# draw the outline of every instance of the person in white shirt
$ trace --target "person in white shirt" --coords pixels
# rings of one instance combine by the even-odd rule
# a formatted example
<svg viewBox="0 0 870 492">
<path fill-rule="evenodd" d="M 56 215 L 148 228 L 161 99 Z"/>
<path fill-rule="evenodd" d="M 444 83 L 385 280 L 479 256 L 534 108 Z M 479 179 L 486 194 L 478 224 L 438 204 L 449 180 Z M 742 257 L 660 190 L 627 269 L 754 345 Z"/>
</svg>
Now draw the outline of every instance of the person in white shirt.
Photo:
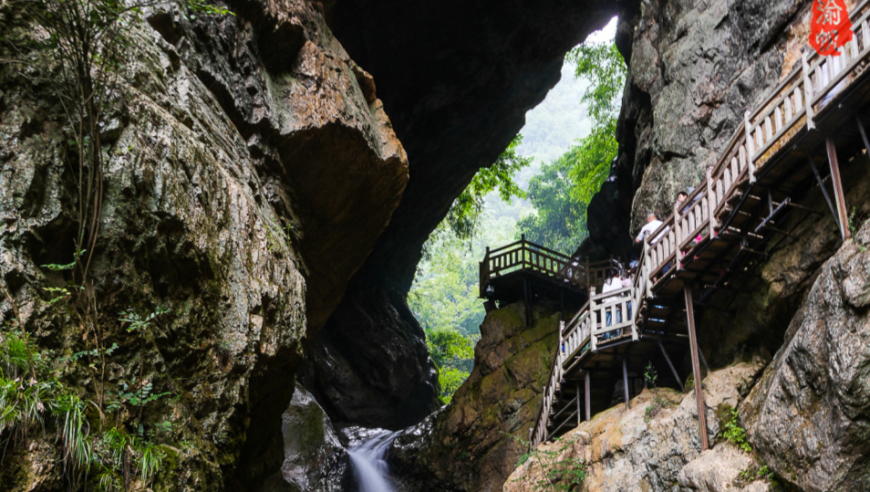
<svg viewBox="0 0 870 492">
<path fill-rule="evenodd" d="M 649 235 L 656 231 L 663 223 L 662 221 L 657 218 L 656 214 L 651 212 L 647 217 L 647 223 L 644 225 L 636 238 L 636 243 L 642 243 L 644 236 Z M 654 244 L 664 235 L 665 231 L 663 231 L 650 240 L 650 244 Z"/>
</svg>

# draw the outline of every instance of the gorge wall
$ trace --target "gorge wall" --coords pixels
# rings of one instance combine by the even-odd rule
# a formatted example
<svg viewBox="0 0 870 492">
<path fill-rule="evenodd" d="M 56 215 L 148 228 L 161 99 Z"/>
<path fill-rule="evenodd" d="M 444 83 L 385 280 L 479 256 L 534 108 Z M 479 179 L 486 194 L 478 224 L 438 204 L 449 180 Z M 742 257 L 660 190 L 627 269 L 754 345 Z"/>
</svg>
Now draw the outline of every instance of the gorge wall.
<svg viewBox="0 0 870 492">
<path fill-rule="evenodd" d="M 110 388 L 143 374 L 159 390 L 178 396 L 170 407 L 180 424 L 175 438 L 192 443 L 166 487 L 193 490 L 254 487 L 267 464 L 261 457 L 293 392 L 292 381 L 302 359 L 303 340 L 321 326 L 390 219 L 408 180 L 408 161 L 367 73 L 353 62 L 327 27 L 321 6 L 303 1 L 267 2 L 230 2 L 234 16 L 196 16 L 173 5 L 145 12 L 146 22 L 130 24 L 131 46 L 116 89 L 126 100 L 114 102 L 102 135 L 106 158 L 102 225 L 91 273 L 106 343 L 119 345 L 110 365 Z M 3 324 L 17 323 L 40 348 L 60 356 L 79 351 L 86 336 L 67 314 L 51 307 L 45 288 L 63 286 L 71 278 L 43 267 L 46 263 L 65 264 L 73 259 L 73 181 L 64 118 L 48 80 L 54 69 L 30 50 L 29 37 L 44 36 L 13 2 L 0 5 L 5 58 L 22 59 L 33 68 L 7 63 L 0 65 L 2 144 L 0 208 L 4 226 L 0 232 L 0 271 L 5 295 L 0 302 Z M 17 448 L 1 479 L 6 490 L 54 490 L 63 469 L 52 465 L 59 451 L 48 444 L 35 453 Z M 146 314 L 163 305 L 172 313 L 160 327 L 162 335 L 142 349 L 130 345 L 115 315 L 128 308 Z M 81 368 L 69 363 L 70 380 L 88 381 Z"/>
</svg>

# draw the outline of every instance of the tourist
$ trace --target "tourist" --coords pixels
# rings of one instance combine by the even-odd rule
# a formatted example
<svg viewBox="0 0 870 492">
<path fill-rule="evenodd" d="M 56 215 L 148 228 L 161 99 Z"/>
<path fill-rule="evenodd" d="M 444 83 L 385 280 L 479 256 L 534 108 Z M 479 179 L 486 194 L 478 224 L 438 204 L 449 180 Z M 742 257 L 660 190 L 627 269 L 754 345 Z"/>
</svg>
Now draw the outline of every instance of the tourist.
<svg viewBox="0 0 870 492">
<path fill-rule="evenodd" d="M 602 290 L 602 294 L 604 294 L 618 290 L 622 288 L 622 283 L 615 268 L 612 268 L 607 271 L 606 278 Z M 613 325 L 612 315 L 609 309 L 605 313 L 605 327 Z M 617 331 L 608 331 L 602 335 L 602 341 L 617 337 Z M 621 323 L 622 321 L 621 311 L 617 310 L 617 323 Z"/>
<path fill-rule="evenodd" d="M 662 226 L 663 222 L 657 218 L 656 213 L 650 212 L 646 219 L 646 224 L 642 228 L 636 238 L 636 243 L 641 243 L 644 237 L 653 233 L 660 227 Z M 650 244 L 654 244 L 656 242 L 664 235 L 665 231 L 663 231 L 650 240 Z"/>
</svg>

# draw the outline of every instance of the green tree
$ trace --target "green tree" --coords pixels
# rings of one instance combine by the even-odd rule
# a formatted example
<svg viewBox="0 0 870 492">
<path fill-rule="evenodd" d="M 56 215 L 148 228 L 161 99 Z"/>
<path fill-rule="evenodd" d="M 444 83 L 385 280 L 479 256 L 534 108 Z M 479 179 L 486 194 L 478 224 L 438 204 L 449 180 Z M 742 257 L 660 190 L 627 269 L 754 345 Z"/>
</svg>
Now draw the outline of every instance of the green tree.
<svg viewBox="0 0 870 492">
<path fill-rule="evenodd" d="M 528 240 L 541 244 L 565 254 L 572 254 L 586 236 L 586 203 L 576 201 L 572 194 L 572 184 L 569 174 L 576 166 L 579 147 L 574 147 L 565 154 L 551 163 L 542 165 L 541 172 L 530 180 L 528 190 L 528 198 L 538 213 L 522 217 L 517 224 L 518 234 L 524 234 Z"/>
<path fill-rule="evenodd" d="M 518 224 L 518 234 L 525 234 L 527 238 L 567 254 L 572 253 L 587 235 L 586 222 L 586 208 L 609 174 L 611 163 L 617 153 L 618 145 L 615 136 L 621 93 L 625 83 L 626 71 L 625 62 L 613 43 L 597 44 L 585 43 L 566 54 L 566 60 L 575 65 L 575 77 L 587 79 L 589 87 L 580 98 L 587 106 L 593 125 L 590 135 L 578 140 L 574 146 L 558 159 L 542 166 L 541 173 L 531 179 L 528 192 L 528 198 L 537 210 L 537 215 L 523 217 Z"/>
<path fill-rule="evenodd" d="M 484 197 L 491 192 L 497 191 L 500 198 L 509 204 L 513 198 L 526 198 L 525 193 L 513 180 L 517 172 L 531 163 L 532 159 L 523 157 L 517 154 L 517 148 L 522 142 L 522 135 L 517 135 L 492 165 L 487 168 L 481 168 L 461 195 L 455 200 L 448 213 L 446 220 L 450 227 L 459 238 L 468 239 L 473 236 L 479 227 L 481 213 L 483 209 Z"/>
</svg>

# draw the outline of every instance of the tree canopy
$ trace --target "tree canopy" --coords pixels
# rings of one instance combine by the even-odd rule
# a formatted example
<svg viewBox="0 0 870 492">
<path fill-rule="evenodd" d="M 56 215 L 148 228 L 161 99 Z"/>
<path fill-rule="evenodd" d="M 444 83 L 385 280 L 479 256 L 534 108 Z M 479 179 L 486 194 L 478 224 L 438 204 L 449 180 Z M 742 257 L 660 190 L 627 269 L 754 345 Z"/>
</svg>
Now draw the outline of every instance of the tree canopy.
<svg viewBox="0 0 870 492">
<path fill-rule="evenodd" d="M 587 235 L 586 210 L 589 203 L 609 174 L 611 163 L 617 154 L 618 146 L 615 138 L 616 124 L 620 107 L 620 98 L 626 75 L 625 63 L 613 42 L 601 44 L 584 43 L 568 53 L 566 60 L 575 65 L 575 77 L 588 79 L 589 85 L 581 97 L 581 102 L 586 103 L 593 126 L 589 135 L 580 139 L 564 154 L 553 162 L 543 165 L 539 174 L 530 180 L 528 198 L 537 210 L 537 214 L 522 218 L 518 224 L 518 234 L 525 234 L 527 239 L 541 243 L 566 254 L 572 253 Z"/>
<path fill-rule="evenodd" d="M 450 227 L 459 238 L 470 239 L 478 229 L 485 196 L 491 192 L 497 191 L 500 198 L 509 204 L 513 198 L 525 198 L 526 194 L 514 181 L 517 172 L 530 164 L 533 159 L 520 156 L 517 152 L 517 148 L 522 142 L 522 135 L 518 134 L 490 167 L 480 169 L 476 174 L 468 186 L 454 202 L 448 213 L 446 220 Z"/>
</svg>

